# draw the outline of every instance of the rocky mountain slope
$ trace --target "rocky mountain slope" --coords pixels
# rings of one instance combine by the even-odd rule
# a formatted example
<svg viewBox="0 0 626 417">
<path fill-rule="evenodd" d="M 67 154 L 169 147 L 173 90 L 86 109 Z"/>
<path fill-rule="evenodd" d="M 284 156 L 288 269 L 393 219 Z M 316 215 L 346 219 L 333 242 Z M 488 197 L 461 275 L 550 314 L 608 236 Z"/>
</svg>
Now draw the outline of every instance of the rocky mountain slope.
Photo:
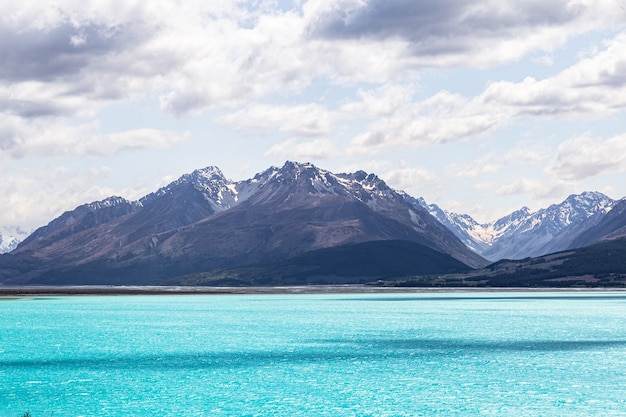
<svg viewBox="0 0 626 417">
<path fill-rule="evenodd" d="M 334 174 L 311 165 L 288 162 L 282 167 L 272 167 L 248 180 L 236 182 L 228 180 L 215 166 L 195 171 L 135 202 L 116 197 L 84 205 L 64 214 L 36 231 L 11 254 L 0 259 L 0 283 L 93 283 L 142 284 L 177 281 L 177 277 L 214 271 L 276 263 L 314 251 L 371 242 L 395 241 L 412 243 L 450 256 L 457 262 L 473 267 L 484 266 L 487 262 L 460 242 L 456 236 L 407 196 L 390 188 L 377 176 L 360 171 L 352 174 Z"/>
<path fill-rule="evenodd" d="M 422 200 L 420 202 L 429 212 L 452 231 L 469 247 L 489 260 L 496 261 L 502 259 L 519 259 L 538 256 L 570 248 L 581 234 L 598 224 L 611 209 L 616 202 L 603 194 L 596 192 L 585 192 L 579 195 L 571 195 L 562 202 L 534 212 L 525 207 L 493 222 L 480 224 L 467 215 L 461 215 L 443 210 L 434 204 L 429 205 Z M 592 243 L 591 239 L 586 243 Z"/>
</svg>

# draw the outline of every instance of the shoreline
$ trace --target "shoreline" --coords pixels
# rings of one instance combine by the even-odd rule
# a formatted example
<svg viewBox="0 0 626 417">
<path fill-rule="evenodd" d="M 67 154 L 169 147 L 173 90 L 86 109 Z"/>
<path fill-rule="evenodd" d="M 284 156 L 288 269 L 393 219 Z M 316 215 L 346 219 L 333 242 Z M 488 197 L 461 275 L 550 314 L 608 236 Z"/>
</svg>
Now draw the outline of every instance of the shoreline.
<svg viewBox="0 0 626 417">
<path fill-rule="evenodd" d="M 297 286 L 281 286 L 219 287 L 195 286 L 110 286 L 92 285 L 70 286 L 0 286 L 0 297 L 37 296 L 53 295 L 60 296 L 85 295 L 207 295 L 250 294 L 373 294 L 397 293 L 401 294 L 414 293 L 463 293 L 496 292 L 613 292 L 626 291 L 626 288 L 612 288 L 608 287 L 596 288 L 573 288 L 549 287 L 533 288 L 511 287 L 391 287 L 352 284 L 348 285 L 319 285 Z"/>
</svg>

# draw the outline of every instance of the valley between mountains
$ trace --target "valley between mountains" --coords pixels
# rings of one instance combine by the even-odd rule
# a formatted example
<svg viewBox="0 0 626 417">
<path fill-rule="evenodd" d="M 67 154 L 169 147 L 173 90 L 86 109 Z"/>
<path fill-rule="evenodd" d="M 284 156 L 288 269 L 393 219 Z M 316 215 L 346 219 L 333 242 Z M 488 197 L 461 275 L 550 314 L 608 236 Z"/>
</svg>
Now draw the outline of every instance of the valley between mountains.
<svg viewBox="0 0 626 417">
<path fill-rule="evenodd" d="M 6 286 L 39 285 L 282 285 L 372 283 L 378 285 L 435 286 L 623 286 L 626 279 L 626 200 L 613 200 L 598 192 L 586 192 L 534 213 L 524 208 L 489 224 L 480 224 L 467 215 L 456 214 L 392 188 L 375 175 L 362 172 L 335 174 L 308 163 L 287 162 L 281 167 L 272 167 L 247 180 L 235 182 L 227 179 L 217 167 L 201 168 L 134 202 L 118 196 L 83 205 L 65 213 L 26 237 L 13 237 L 0 259 L 0 284 Z"/>
</svg>

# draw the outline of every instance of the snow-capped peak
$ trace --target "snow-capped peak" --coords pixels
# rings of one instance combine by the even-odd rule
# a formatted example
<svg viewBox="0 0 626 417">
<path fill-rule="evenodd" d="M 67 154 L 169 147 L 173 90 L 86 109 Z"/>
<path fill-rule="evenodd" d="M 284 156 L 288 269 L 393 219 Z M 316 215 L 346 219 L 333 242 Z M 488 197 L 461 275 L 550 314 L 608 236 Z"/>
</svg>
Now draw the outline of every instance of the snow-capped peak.
<svg viewBox="0 0 626 417">
<path fill-rule="evenodd" d="M 447 212 L 434 205 L 429 205 L 422 199 L 421 204 L 435 217 L 452 231 L 471 248 L 489 259 L 514 258 L 527 257 L 567 248 L 567 243 L 572 239 L 570 231 L 584 231 L 591 223 L 593 218 L 606 214 L 616 202 L 600 192 L 584 192 L 571 195 L 562 202 L 534 212 L 527 207 L 523 207 L 497 220 L 488 223 L 480 224 L 473 220 L 470 216 Z"/>
<path fill-rule="evenodd" d="M 92 202 L 85 205 L 85 208 L 90 211 L 94 211 L 99 209 L 113 207 L 123 204 L 134 204 L 122 197 L 116 196 L 111 196 L 103 200 L 97 201 Z"/>
<path fill-rule="evenodd" d="M 25 231 L 18 227 L 0 227 L 0 254 L 10 252 L 16 248 L 20 242 L 24 240 L 31 233 L 26 231 Z"/>
<path fill-rule="evenodd" d="M 184 184 L 189 184 L 198 191 L 202 193 L 209 204 L 213 207 L 215 211 L 222 211 L 233 206 L 237 203 L 237 192 L 233 182 L 225 178 L 221 170 L 213 165 L 205 168 L 195 170 L 191 173 L 185 174 L 176 180 L 139 200 L 142 205 L 154 199 L 162 196 L 171 193 L 173 189 Z"/>
</svg>

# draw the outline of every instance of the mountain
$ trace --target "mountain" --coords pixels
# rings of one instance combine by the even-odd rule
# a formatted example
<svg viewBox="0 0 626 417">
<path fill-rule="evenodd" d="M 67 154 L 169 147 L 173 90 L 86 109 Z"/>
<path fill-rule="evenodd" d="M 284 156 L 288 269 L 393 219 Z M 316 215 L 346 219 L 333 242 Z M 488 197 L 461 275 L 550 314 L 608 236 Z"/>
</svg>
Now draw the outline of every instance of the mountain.
<svg viewBox="0 0 626 417">
<path fill-rule="evenodd" d="M 386 240 L 344 245 L 311 251 L 295 257 L 267 264 L 261 264 L 206 273 L 196 273 L 187 275 L 179 279 L 178 283 L 186 285 L 209 285 L 232 286 L 246 285 L 259 286 L 266 285 L 355 284 L 369 283 L 385 279 L 419 275 L 446 274 L 469 270 L 466 265 L 447 254 L 442 253 L 416 243 L 407 241 Z"/>
<path fill-rule="evenodd" d="M 401 241 L 419 245 L 421 254 L 431 251 L 449 255 L 458 262 L 473 267 L 484 266 L 487 262 L 462 244 L 456 236 L 403 193 L 395 191 L 375 175 L 360 171 L 349 174 L 334 174 L 311 165 L 288 162 L 282 167 L 272 167 L 247 180 L 236 182 L 226 179 L 218 168 L 213 167 L 197 170 L 134 202 L 117 197 L 84 205 L 62 215 L 31 235 L 11 255 L 0 260 L 0 282 L 42 284 L 136 284 L 175 283 L 183 276 L 252 267 L 276 265 L 314 251 L 344 247 L 369 242 Z M 348 252 L 338 250 L 333 256 L 343 260 Z M 386 263 L 394 263 L 393 253 Z M 424 262 L 423 256 L 414 262 Z"/>
<path fill-rule="evenodd" d="M 428 205 L 422 199 L 420 203 L 435 217 L 444 224 L 469 247 L 489 260 L 496 261 L 502 259 L 520 259 L 547 254 L 569 248 L 578 237 L 582 233 L 598 224 L 616 202 L 600 192 L 585 192 L 578 195 L 571 195 L 562 202 L 534 212 L 525 207 L 493 222 L 480 224 L 467 215 L 461 215 L 443 210 L 434 204 Z"/>
<path fill-rule="evenodd" d="M 19 248 L 27 247 L 31 250 L 35 250 L 46 247 L 65 238 L 106 223 L 114 219 L 130 213 L 137 209 L 140 205 L 120 197 L 110 197 L 101 201 L 82 205 L 71 211 L 66 212 L 52 221 L 47 225 L 36 230 L 18 245 Z"/>
<path fill-rule="evenodd" d="M 578 248 L 590 245 L 599 241 L 617 239 L 626 237 L 626 198 L 616 202 L 611 210 L 606 215 L 601 218 L 599 222 L 582 233 L 576 238 L 570 246 L 572 248 Z"/>
<path fill-rule="evenodd" d="M 474 251 L 480 254 L 489 249 L 494 239 L 494 234 L 489 232 L 489 227 L 485 224 L 480 224 L 470 216 L 466 214 L 460 214 L 441 209 L 437 204 L 428 204 L 422 197 L 415 201 L 426 209 L 429 213 L 450 230 L 468 247 Z"/>
<path fill-rule="evenodd" d="M 29 233 L 19 228 L 15 227 L 0 227 L 0 254 L 6 253 L 10 252 L 16 248 L 21 241 L 28 237 Z"/>
</svg>

